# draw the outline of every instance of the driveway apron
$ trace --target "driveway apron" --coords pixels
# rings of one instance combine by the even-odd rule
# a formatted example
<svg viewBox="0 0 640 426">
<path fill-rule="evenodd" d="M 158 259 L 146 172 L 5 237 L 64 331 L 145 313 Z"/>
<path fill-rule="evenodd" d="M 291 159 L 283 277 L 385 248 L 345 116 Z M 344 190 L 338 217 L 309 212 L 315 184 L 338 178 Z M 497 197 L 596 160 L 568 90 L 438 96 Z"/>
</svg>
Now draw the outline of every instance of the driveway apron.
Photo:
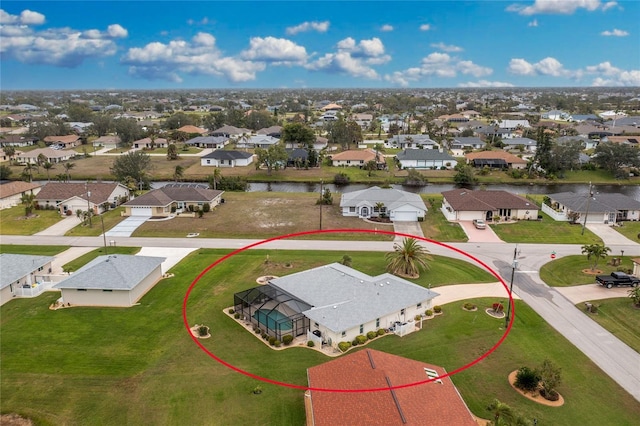
<svg viewBox="0 0 640 426">
<path fill-rule="evenodd" d="M 106 237 L 130 237 L 133 232 L 147 220 L 151 217 L 139 216 L 130 216 L 105 233 Z"/>
</svg>

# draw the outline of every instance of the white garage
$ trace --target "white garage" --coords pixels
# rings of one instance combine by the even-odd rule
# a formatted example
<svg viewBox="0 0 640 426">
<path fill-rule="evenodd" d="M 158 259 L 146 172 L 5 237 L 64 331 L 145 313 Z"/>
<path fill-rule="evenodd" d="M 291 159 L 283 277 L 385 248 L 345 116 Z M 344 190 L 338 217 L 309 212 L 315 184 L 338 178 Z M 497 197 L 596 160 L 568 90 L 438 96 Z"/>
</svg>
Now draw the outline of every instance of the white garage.
<svg viewBox="0 0 640 426">
<path fill-rule="evenodd" d="M 151 217 L 152 215 L 152 207 L 140 207 L 132 206 L 131 209 L 131 216 L 140 216 Z"/>
<path fill-rule="evenodd" d="M 376 186 L 366 189 L 342 194 L 340 206 L 341 207 L 343 216 L 352 216 L 361 218 L 380 217 L 388 217 L 391 221 L 414 222 L 425 218 L 427 208 L 419 194 L 412 193 L 391 188 L 380 188 Z"/>
<path fill-rule="evenodd" d="M 418 212 L 414 210 L 415 211 L 407 211 L 397 210 L 395 211 L 391 211 L 390 218 L 392 221 L 396 222 L 405 221 L 414 221 L 414 222 L 418 220 Z"/>
</svg>

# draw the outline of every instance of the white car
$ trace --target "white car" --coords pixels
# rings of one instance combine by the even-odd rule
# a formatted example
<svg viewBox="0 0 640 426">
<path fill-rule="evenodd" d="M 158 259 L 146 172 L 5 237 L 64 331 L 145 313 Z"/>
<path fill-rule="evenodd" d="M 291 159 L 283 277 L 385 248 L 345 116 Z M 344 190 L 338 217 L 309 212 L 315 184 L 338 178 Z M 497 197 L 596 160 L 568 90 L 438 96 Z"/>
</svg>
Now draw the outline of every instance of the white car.
<svg viewBox="0 0 640 426">
<path fill-rule="evenodd" d="M 485 229 L 486 227 L 486 222 L 485 224 L 484 220 L 478 219 L 474 219 L 473 221 L 473 225 L 478 229 Z"/>
</svg>

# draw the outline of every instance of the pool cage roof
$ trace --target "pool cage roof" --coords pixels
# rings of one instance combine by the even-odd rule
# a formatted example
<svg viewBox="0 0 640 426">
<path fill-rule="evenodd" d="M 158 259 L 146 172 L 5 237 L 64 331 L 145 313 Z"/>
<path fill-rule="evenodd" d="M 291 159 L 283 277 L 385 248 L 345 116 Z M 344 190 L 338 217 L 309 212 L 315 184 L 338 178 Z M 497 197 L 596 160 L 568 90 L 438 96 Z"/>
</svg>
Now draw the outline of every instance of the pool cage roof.
<svg viewBox="0 0 640 426">
<path fill-rule="evenodd" d="M 302 312 L 309 310 L 312 306 L 286 292 L 269 285 L 263 285 L 239 292 L 234 295 L 234 303 L 237 307 L 238 305 L 247 306 L 251 306 L 257 309 L 261 309 L 270 302 L 275 302 L 275 305 L 269 304 L 270 310 L 275 310 L 281 305 L 285 305 L 287 309 L 282 309 L 288 312 L 292 310 L 295 314 L 289 315 L 289 319 L 294 319 L 303 316 Z"/>
</svg>

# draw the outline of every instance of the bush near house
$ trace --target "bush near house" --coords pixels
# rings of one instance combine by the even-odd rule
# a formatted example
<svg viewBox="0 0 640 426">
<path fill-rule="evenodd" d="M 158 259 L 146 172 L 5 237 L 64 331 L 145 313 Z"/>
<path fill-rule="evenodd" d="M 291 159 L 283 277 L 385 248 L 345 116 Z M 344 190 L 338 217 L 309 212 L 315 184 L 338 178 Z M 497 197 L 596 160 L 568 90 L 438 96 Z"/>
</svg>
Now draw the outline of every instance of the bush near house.
<svg viewBox="0 0 640 426">
<path fill-rule="evenodd" d="M 345 352 L 352 346 L 351 342 L 340 342 L 339 344 L 338 342 L 338 347 L 341 352 Z"/>
</svg>

